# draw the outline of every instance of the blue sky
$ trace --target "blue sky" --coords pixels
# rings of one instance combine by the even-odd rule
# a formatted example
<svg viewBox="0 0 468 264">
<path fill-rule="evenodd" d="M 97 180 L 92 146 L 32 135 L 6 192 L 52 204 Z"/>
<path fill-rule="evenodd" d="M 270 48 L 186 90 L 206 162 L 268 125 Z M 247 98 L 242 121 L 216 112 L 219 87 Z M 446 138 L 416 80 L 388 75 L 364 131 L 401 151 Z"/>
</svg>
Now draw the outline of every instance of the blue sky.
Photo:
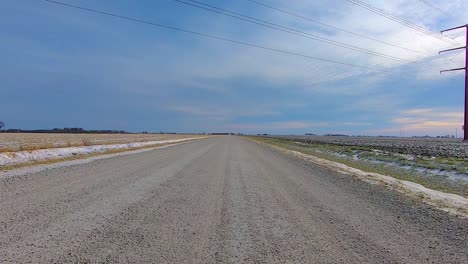
<svg viewBox="0 0 468 264">
<path fill-rule="evenodd" d="M 1 97 L 0 118 L 10 128 L 25 128 L 83 127 L 89 129 L 105 129 L 192 132 L 230 131 L 234 132 L 288 134 L 317 133 L 334 133 L 380 135 L 399 135 L 401 129 L 407 135 L 432 135 L 461 133 L 463 114 L 463 76 L 461 72 L 439 75 L 439 69 L 463 66 L 464 56 L 456 52 L 441 56 L 436 55 L 438 50 L 458 46 L 418 32 L 365 10 L 344 0 L 318 1 L 294 0 L 288 1 L 266 0 L 262 2 L 326 23 L 406 48 L 424 51 L 422 55 L 321 26 L 308 21 L 269 9 L 247 0 L 227 1 L 199 0 L 206 3 L 330 39 L 416 62 L 403 63 L 342 48 L 190 7 L 171 0 L 144 1 L 104 0 L 62 0 L 65 2 L 153 22 L 322 58 L 392 71 L 383 72 L 317 61 L 200 37 L 56 5 L 40 0 L 3 0 L 0 12 L 0 91 Z M 371 4 L 435 32 L 467 22 L 457 18 L 468 16 L 468 1 L 432 1 L 450 14 L 435 11 L 418 0 L 402 1 L 366 0 Z M 463 44 L 465 36 L 461 30 L 447 35 Z"/>
</svg>

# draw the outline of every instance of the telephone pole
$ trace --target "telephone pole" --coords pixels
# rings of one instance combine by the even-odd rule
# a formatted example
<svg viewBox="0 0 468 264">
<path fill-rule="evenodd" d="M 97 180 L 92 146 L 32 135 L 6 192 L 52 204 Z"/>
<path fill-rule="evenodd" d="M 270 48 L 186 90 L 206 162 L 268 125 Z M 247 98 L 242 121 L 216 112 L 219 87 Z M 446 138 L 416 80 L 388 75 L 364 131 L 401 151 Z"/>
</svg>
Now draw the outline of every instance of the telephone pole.
<svg viewBox="0 0 468 264">
<path fill-rule="evenodd" d="M 465 49 L 465 66 L 464 68 L 460 68 L 445 70 L 440 71 L 440 73 L 444 72 L 453 71 L 464 70 L 465 72 L 465 84 L 464 117 L 464 123 L 463 127 L 464 139 L 466 141 L 468 141 L 468 47 L 468 24 L 461 26 L 452 28 L 441 31 L 441 33 L 448 31 L 465 28 L 466 34 L 466 43 L 464 47 L 460 47 L 441 51 L 440 50 L 439 54 L 444 52 L 462 49 Z"/>
</svg>

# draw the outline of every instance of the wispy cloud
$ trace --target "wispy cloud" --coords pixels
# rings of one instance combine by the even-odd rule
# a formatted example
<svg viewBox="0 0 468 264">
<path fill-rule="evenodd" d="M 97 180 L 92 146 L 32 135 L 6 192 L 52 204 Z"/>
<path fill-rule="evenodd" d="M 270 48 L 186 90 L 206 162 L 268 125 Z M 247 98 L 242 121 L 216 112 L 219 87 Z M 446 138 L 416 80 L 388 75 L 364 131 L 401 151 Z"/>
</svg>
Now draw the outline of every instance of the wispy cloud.
<svg viewBox="0 0 468 264">
<path fill-rule="evenodd" d="M 280 114 L 279 112 L 275 111 L 267 110 L 263 110 L 259 108 L 252 109 L 246 108 L 233 109 L 231 108 L 220 106 L 199 106 L 181 105 L 175 106 L 168 106 L 164 108 L 167 110 L 177 112 L 209 120 L 214 120 L 223 121 L 241 117 L 259 117 L 276 116 Z"/>
<path fill-rule="evenodd" d="M 324 122 L 297 121 L 276 121 L 274 122 L 257 123 L 251 124 L 253 123 L 247 123 L 231 124 L 226 126 L 227 128 L 232 129 L 238 131 L 244 131 L 248 132 L 257 131 L 272 131 L 276 132 L 281 131 L 293 131 L 299 129 L 304 129 L 313 128 L 324 127 L 328 126 L 328 123 Z"/>
<path fill-rule="evenodd" d="M 356 68 L 282 54 L 157 28 L 39 2 L 26 4 L 12 0 L 0 12 L 0 23 L 2 59 L 0 66 L 0 76 L 3 81 L 0 91 L 9 95 L 8 104 L 0 105 L 0 112 L 9 113 L 11 106 L 25 105 L 23 112 L 17 111 L 6 123 L 18 120 L 42 120 L 36 109 L 72 98 L 75 105 L 87 105 L 74 125 L 86 127 L 95 124 L 103 124 L 102 120 L 126 121 L 126 128 L 138 130 L 167 129 L 189 131 L 195 125 L 199 128 L 233 128 L 264 131 L 303 132 L 312 129 L 331 133 L 344 130 L 354 134 L 366 133 L 371 129 L 397 134 L 401 128 L 416 133 L 448 133 L 461 123 L 460 111 L 452 107 L 462 104 L 458 98 L 452 95 L 456 89 L 447 89 L 462 82 L 460 73 L 438 75 L 439 69 L 455 67 L 463 63 L 463 55 L 447 61 L 453 54 L 437 56 L 437 51 L 451 45 L 418 32 L 341 0 L 320 1 L 298 0 L 268 0 L 269 4 L 354 32 L 421 52 L 422 54 L 407 51 L 319 25 L 244 1 L 206 1 L 218 6 L 304 31 L 308 33 L 414 61 L 401 63 L 277 31 L 177 4 L 172 1 L 154 1 L 150 3 L 111 3 L 89 1 L 82 4 L 90 7 L 224 37 L 322 58 L 387 70 L 383 72 Z M 468 0 L 440 1 L 436 4 L 453 16 L 448 16 L 429 8 L 419 1 L 404 1 L 365 0 L 373 5 L 411 21 L 434 32 L 463 23 L 456 18 L 468 16 Z M 77 112 L 65 107 L 57 118 L 48 124 L 53 127 L 67 123 Z M 33 94 L 36 100 L 25 103 L 23 94 Z M 458 41 L 465 40 L 458 32 L 448 34 Z M 55 108 L 48 108 L 44 112 L 59 115 Z M 60 44 L 56 42 L 53 36 L 62 35 Z M 421 105 L 420 98 L 430 99 Z M 144 120 L 133 116 L 148 116 Z M 147 122 L 154 117 L 155 122 Z M 438 108 L 434 108 L 436 99 Z"/>
<path fill-rule="evenodd" d="M 391 120 L 392 125 L 394 126 L 382 129 L 370 130 L 368 131 L 372 133 L 388 133 L 392 134 L 403 132 L 407 134 L 420 135 L 426 135 L 455 134 L 457 129 L 460 133 L 461 131 L 463 120 L 463 112 L 444 109 L 426 108 L 417 108 L 415 109 L 409 109 L 401 111 L 399 115 Z"/>
<path fill-rule="evenodd" d="M 370 126 L 373 124 L 369 122 L 343 122 L 342 124 L 346 126 L 358 127 L 361 126 Z"/>
</svg>

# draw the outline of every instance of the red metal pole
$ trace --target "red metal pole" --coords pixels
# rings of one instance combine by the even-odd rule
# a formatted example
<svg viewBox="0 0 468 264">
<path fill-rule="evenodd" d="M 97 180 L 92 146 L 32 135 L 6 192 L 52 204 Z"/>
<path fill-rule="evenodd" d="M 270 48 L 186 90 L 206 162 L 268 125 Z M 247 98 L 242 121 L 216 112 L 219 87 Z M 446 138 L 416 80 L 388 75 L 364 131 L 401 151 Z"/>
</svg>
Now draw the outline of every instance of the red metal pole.
<svg viewBox="0 0 468 264">
<path fill-rule="evenodd" d="M 465 94 L 464 113 L 464 140 L 467 141 L 468 139 L 468 91 L 468 25 L 466 25 L 465 28 L 466 32 L 465 61 Z"/>
</svg>

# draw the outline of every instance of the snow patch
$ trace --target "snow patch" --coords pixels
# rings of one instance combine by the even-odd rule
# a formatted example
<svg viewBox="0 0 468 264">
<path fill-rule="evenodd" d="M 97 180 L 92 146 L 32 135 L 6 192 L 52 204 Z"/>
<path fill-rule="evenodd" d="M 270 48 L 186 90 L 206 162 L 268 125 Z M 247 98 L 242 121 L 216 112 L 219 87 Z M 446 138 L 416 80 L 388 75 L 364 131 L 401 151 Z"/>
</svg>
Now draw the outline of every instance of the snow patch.
<svg viewBox="0 0 468 264">
<path fill-rule="evenodd" d="M 14 165 L 31 162 L 65 158 L 80 155 L 84 155 L 105 152 L 111 150 L 116 150 L 137 148 L 156 145 L 182 142 L 200 138 L 183 138 L 185 139 L 163 140 L 158 141 L 138 142 L 122 144 L 100 145 L 87 146 L 44 149 L 28 151 L 21 151 L 0 153 L 0 166 Z"/>
<path fill-rule="evenodd" d="M 188 143 L 190 141 L 184 141 L 178 143 L 170 144 L 161 146 L 151 147 L 128 151 L 109 154 L 105 154 L 96 156 L 86 157 L 79 159 L 70 160 L 56 163 L 48 164 L 42 164 L 38 165 L 19 168 L 17 169 L 0 172 L 0 179 L 26 175 L 40 172 L 46 170 L 65 167 L 80 165 L 90 163 L 99 160 L 105 159 L 127 155 L 136 154 L 152 151 L 165 148 L 172 147 L 182 144 Z"/>
</svg>

